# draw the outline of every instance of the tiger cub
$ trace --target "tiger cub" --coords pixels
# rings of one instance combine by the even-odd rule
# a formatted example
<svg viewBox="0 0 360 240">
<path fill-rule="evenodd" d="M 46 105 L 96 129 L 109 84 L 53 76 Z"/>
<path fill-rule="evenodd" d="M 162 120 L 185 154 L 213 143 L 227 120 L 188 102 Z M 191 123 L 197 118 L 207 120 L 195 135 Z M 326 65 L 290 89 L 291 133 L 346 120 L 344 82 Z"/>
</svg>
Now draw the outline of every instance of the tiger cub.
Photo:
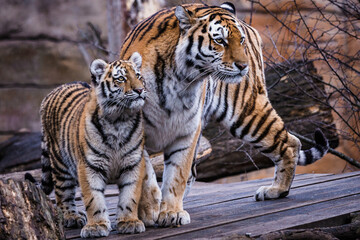
<svg viewBox="0 0 360 240">
<path fill-rule="evenodd" d="M 145 176 L 144 141 L 143 119 L 141 110 L 145 102 L 145 90 L 142 78 L 139 71 L 143 59 L 136 51 L 128 61 L 119 60 L 108 64 L 104 61 L 99 59 L 93 61 L 90 68 L 92 76 L 92 86 L 82 82 L 65 84 L 52 91 L 43 101 L 41 105 L 42 135 L 42 188 L 47 195 L 55 188 L 56 203 L 63 210 L 66 227 L 83 227 L 81 231 L 81 237 L 92 237 L 107 236 L 111 228 L 109 217 L 104 196 L 104 192 L 107 182 L 117 183 L 119 190 L 119 198 L 117 207 L 116 230 L 121 233 L 137 233 L 145 231 L 144 223 L 138 219 L 138 205 L 140 200 L 142 183 Z M 77 210 L 75 203 L 75 193 L 78 182 L 80 185 L 87 214 Z"/>
</svg>

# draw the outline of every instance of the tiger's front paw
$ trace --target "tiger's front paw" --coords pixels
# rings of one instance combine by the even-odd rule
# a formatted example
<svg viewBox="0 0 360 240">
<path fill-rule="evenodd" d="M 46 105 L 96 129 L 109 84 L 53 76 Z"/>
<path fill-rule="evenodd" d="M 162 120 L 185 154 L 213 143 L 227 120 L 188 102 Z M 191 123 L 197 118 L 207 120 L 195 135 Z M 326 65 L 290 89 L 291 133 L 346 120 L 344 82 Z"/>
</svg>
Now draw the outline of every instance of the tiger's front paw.
<svg viewBox="0 0 360 240">
<path fill-rule="evenodd" d="M 256 201 L 262 201 L 271 199 L 275 199 L 287 196 L 289 192 L 290 191 L 286 190 L 277 187 L 271 186 L 261 186 L 256 192 L 255 196 L 254 196 Z"/>
<path fill-rule="evenodd" d="M 110 224 L 111 223 L 105 222 L 100 222 L 102 223 L 89 224 L 85 225 L 82 229 L 80 235 L 83 238 L 88 238 L 101 237 L 108 236 L 111 229 Z"/>
<path fill-rule="evenodd" d="M 188 212 L 184 210 L 178 212 L 170 211 L 162 211 L 159 216 L 158 221 L 157 221 L 160 227 L 165 227 L 182 225 L 189 224 L 190 222 L 190 216 Z"/>
<path fill-rule="evenodd" d="M 146 227 L 147 226 L 155 226 L 156 222 L 158 219 L 160 211 L 161 196 L 161 192 L 159 188 L 153 188 L 151 191 L 145 192 L 141 199 L 139 206 L 138 215 L 139 213 L 139 219 L 143 221 Z"/>
<path fill-rule="evenodd" d="M 68 228 L 80 228 L 86 225 L 87 219 L 85 212 L 81 211 L 77 211 L 79 212 L 65 212 L 64 215 L 64 226 Z"/>
<path fill-rule="evenodd" d="M 145 227 L 143 222 L 139 220 L 132 220 L 130 221 L 120 221 L 116 224 L 115 228 L 119 233 L 126 234 L 131 234 L 145 232 Z"/>
</svg>

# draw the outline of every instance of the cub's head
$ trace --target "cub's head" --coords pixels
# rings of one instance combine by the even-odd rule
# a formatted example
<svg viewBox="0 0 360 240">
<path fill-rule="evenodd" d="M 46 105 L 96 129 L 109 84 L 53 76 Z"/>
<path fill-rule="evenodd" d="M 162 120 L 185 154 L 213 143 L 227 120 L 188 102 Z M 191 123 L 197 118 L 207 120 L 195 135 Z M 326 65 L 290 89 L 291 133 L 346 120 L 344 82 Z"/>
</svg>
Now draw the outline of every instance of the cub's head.
<svg viewBox="0 0 360 240">
<path fill-rule="evenodd" d="M 142 58 L 138 52 L 134 52 L 128 61 L 122 60 L 118 60 L 108 64 L 104 61 L 100 59 L 97 59 L 92 62 L 90 69 L 92 76 L 92 84 L 95 89 L 98 102 L 107 113 L 119 113 L 125 110 L 133 110 L 138 111 L 143 107 L 145 100 L 146 91 L 145 91 L 143 79 L 140 73 L 140 69 L 142 62 Z"/>
<path fill-rule="evenodd" d="M 231 83 L 239 83 L 249 70 L 248 63 L 248 57 L 245 51 L 246 42 L 247 42 L 244 30 L 235 16 L 235 8 L 233 4 L 229 3 L 223 3 L 220 7 L 199 5 L 194 8 L 187 6 L 177 6 L 175 10 L 175 15 L 179 22 L 180 32 L 180 37 L 179 44 L 177 48 L 177 62 L 184 62 L 179 66 L 184 69 L 192 67 L 192 71 L 198 71 L 197 75 L 201 74 L 205 75 L 210 74 L 216 79 Z"/>
</svg>

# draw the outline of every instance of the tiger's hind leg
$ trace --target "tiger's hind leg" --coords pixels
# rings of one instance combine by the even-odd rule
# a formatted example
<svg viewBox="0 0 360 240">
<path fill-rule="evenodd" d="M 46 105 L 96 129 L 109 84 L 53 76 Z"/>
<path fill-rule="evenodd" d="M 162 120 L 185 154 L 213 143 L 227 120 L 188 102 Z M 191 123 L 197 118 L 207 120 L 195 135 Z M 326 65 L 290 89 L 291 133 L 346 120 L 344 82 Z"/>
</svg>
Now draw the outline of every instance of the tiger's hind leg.
<svg viewBox="0 0 360 240">
<path fill-rule="evenodd" d="M 161 195 L 161 191 L 157 182 L 155 173 L 146 150 L 144 150 L 145 163 L 146 167 L 145 176 L 143 182 L 141 198 L 139 204 L 139 209 L 138 211 L 139 215 L 139 219 L 144 222 L 145 226 L 154 226 L 158 218 L 160 211 Z"/>
</svg>

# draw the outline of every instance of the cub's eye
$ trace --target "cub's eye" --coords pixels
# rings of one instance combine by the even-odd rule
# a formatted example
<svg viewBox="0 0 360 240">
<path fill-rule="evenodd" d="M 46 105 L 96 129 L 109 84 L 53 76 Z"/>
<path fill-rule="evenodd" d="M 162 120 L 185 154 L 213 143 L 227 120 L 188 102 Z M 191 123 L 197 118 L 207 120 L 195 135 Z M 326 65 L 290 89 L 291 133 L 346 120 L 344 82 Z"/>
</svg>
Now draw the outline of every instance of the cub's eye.
<svg viewBox="0 0 360 240">
<path fill-rule="evenodd" d="M 125 82 L 125 78 L 122 76 L 121 76 L 118 78 L 114 80 L 118 83 L 122 83 Z"/>
<path fill-rule="evenodd" d="M 141 79 L 141 74 L 137 73 L 136 72 L 136 77 L 139 79 Z"/>
<path fill-rule="evenodd" d="M 241 37 L 240 42 L 240 44 L 243 44 L 245 40 L 245 37 Z"/>
</svg>

